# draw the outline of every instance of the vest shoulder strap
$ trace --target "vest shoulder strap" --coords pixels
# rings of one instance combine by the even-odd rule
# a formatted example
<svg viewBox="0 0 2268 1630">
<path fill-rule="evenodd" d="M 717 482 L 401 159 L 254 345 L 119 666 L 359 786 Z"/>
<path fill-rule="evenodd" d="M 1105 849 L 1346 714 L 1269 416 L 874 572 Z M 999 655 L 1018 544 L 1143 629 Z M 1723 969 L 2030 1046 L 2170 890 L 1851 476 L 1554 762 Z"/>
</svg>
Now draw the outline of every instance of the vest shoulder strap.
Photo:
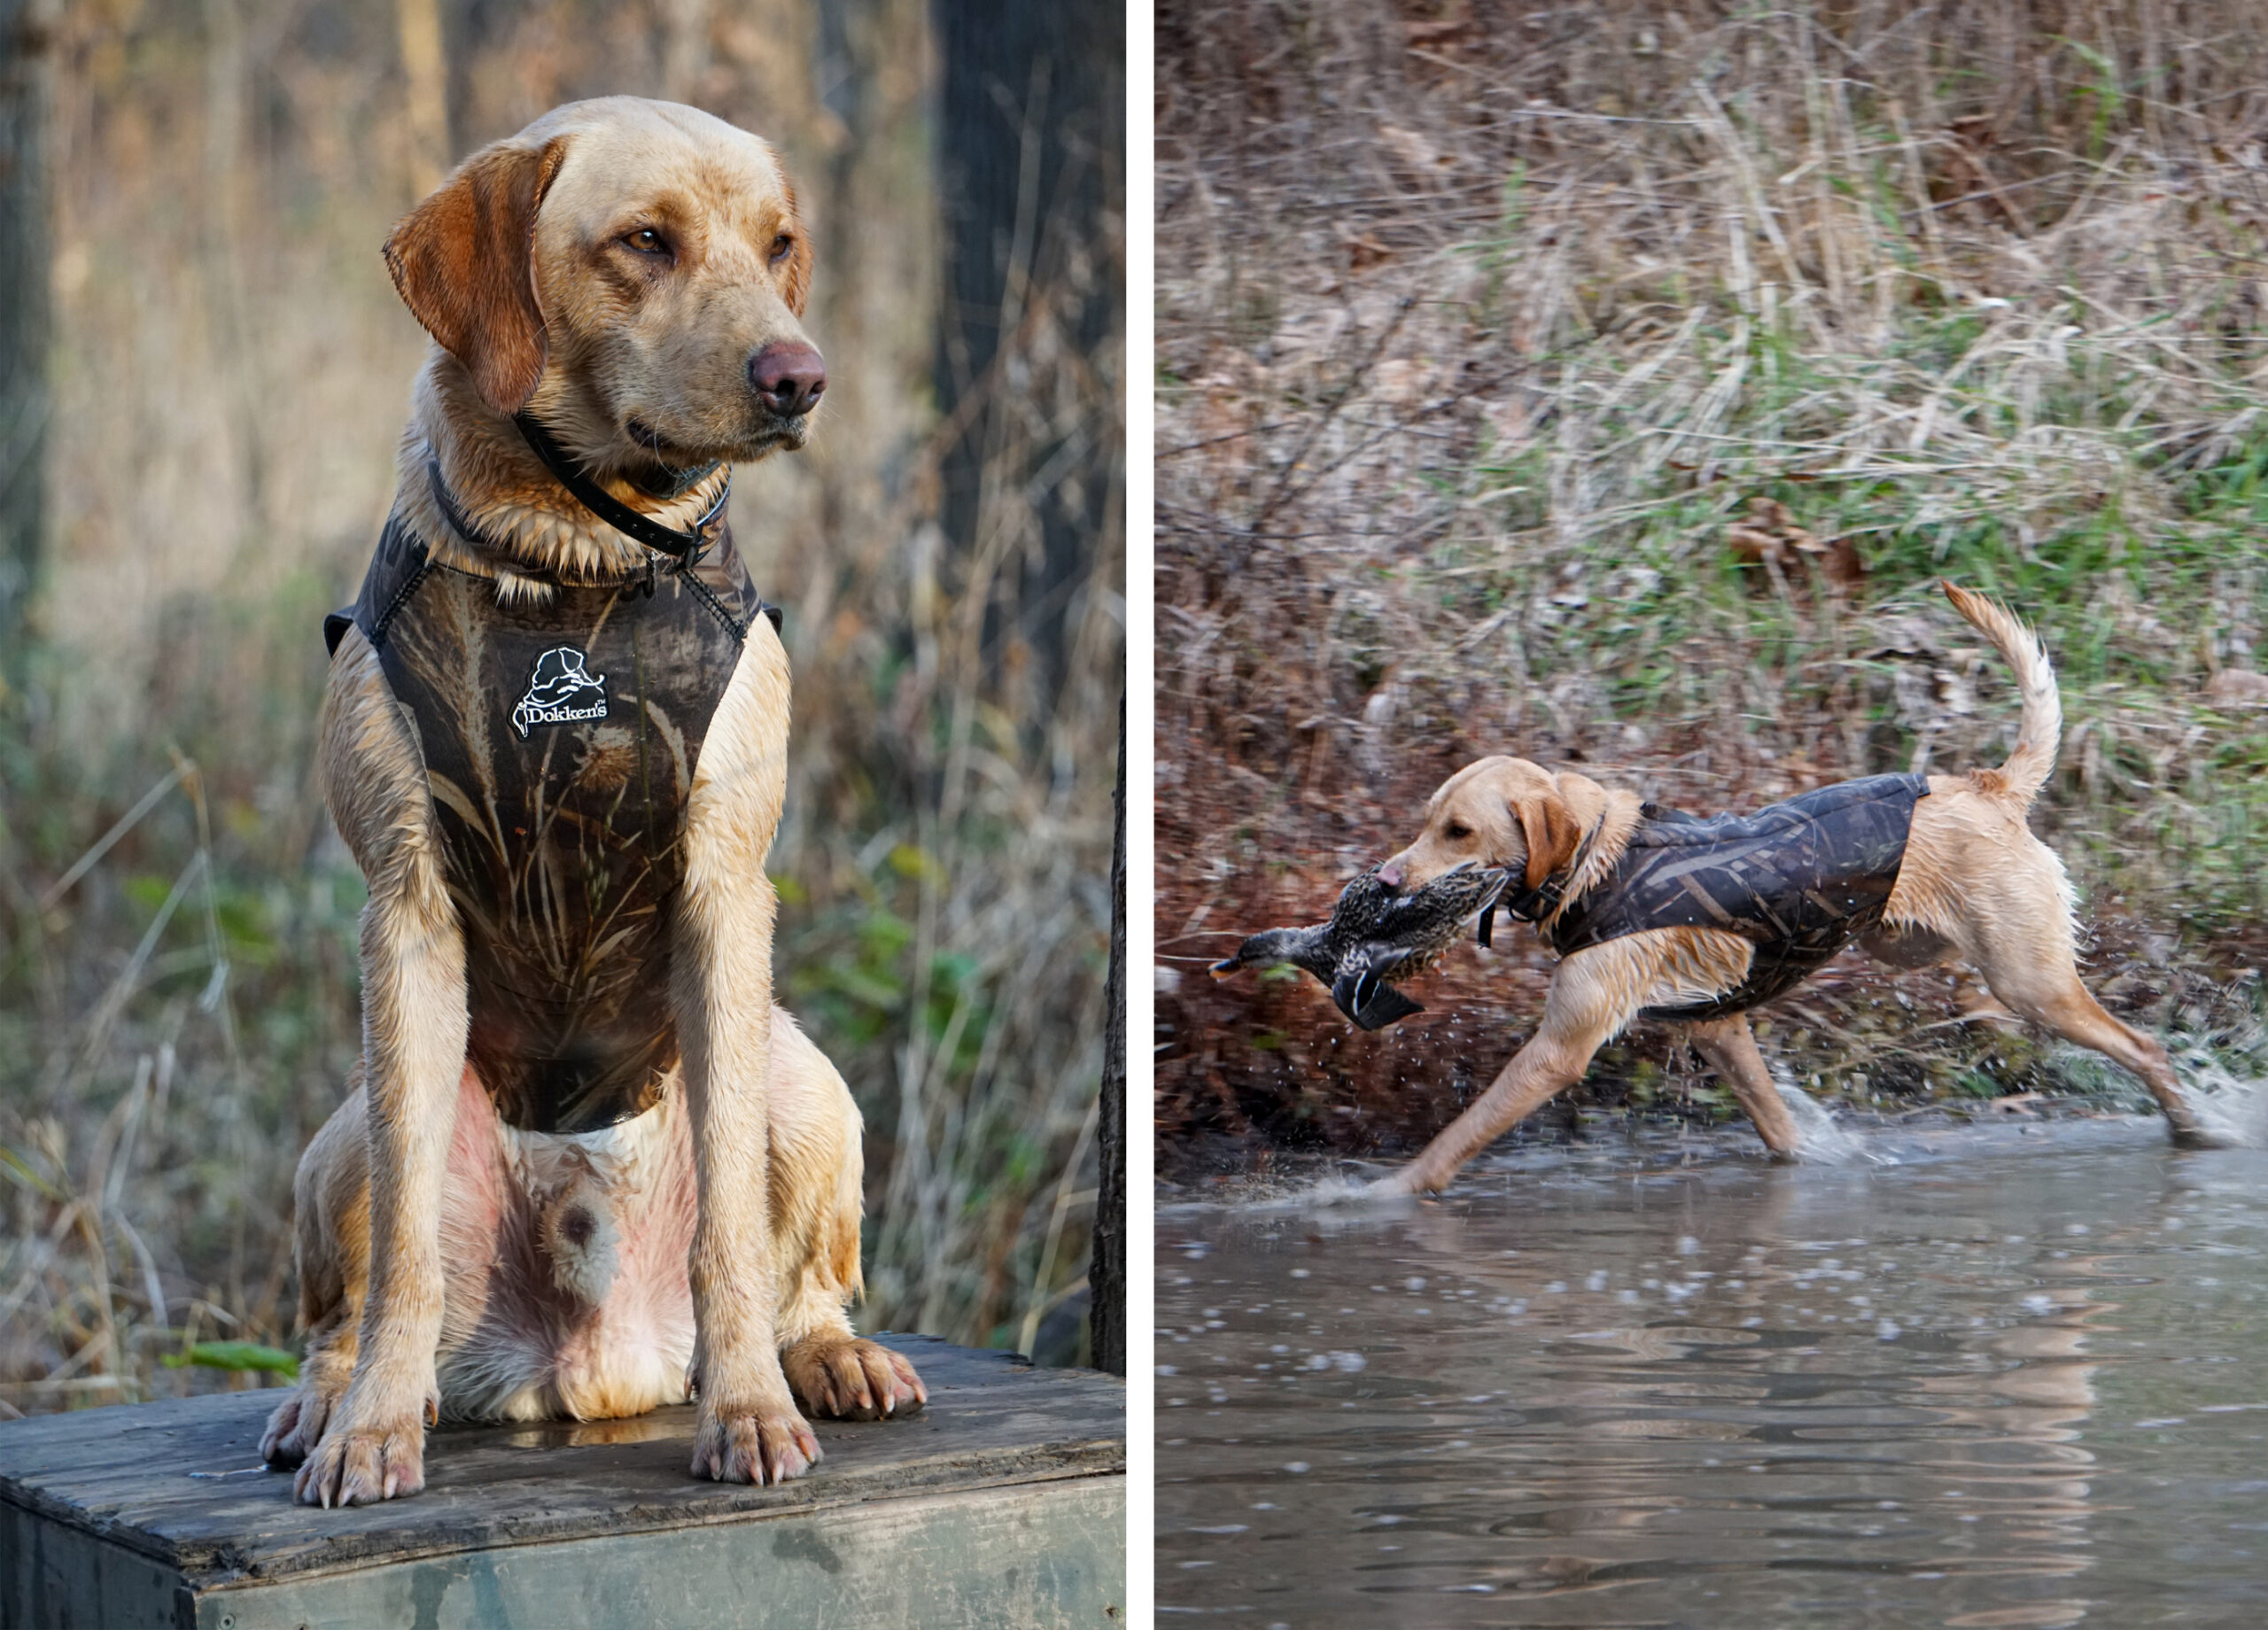
<svg viewBox="0 0 2268 1630">
<path fill-rule="evenodd" d="M 328 654 L 334 656 L 349 626 L 360 626 L 374 648 L 382 649 L 392 624 L 435 568 L 426 546 L 399 513 L 389 517 L 354 603 L 325 616 L 323 628 Z"/>
</svg>

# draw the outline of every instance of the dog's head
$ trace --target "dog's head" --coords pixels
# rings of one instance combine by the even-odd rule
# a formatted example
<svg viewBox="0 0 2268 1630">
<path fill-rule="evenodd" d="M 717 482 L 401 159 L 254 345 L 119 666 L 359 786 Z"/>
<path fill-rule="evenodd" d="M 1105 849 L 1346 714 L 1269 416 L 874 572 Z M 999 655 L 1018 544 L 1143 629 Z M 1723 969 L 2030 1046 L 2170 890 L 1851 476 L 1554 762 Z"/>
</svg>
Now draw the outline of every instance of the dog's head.
<svg viewBox="0 0 2268 1630">
<path fill-rule="evenodd" d="M 1402 889 L 1418 889 L 1464 865 L 1509 869 L 1520 878 L 1523 889 L 1533 891 L 1573 864 L 1587 834 L 1597 827 L 1607 809 L 1608 792 L 1597 783 L 1573 772 L 1551 772 L 1527 760 L 1495 756 L 1467 765 L 1439 787 L 1429 800 L 1425 827 L 1418 840 L 1379 867 L 1379 881 Z"/>
<path fill-rule="evenodd" d="M 823 361 L 799 323 L 812 276 L 812 253 L 793 190 L 773 149 L 761 139 L 690 107 L 625 97 L 570 104 L 473 155 L 396 227 L 384 251 L 400 297 L 441 346 L 463 365 L 483 401 L 502 415 L 529 408 L 600 477 L 660 464 L 681 468 L 800 446 L 826 380 Z"/>
</svg>

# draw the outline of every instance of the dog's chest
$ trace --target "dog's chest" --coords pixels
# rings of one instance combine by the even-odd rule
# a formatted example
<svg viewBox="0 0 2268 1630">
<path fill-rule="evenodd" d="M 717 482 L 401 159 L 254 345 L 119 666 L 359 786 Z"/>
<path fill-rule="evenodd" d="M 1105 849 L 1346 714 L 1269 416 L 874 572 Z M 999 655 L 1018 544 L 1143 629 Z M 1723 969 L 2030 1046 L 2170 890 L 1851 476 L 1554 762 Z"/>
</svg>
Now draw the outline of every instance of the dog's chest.
<svg viewBox="0 0 2268 1630">
<path fill-rule="evenodd" d="M 373 640 L 394 697 L 412 721 L 429 779 L 447 881 L 466 931 L 471 1061 L 508 1125 L 534 1131 L 578 1132 L 615 1122 L 650 1106 L 679 1052 L 667 994 L 671 903 L 684 877 L 686 811 L 703 739 L 736 665 L 743 630 L 759 605 L 727 536 L 695 574 L 604 587 L 562 587 L 544 604 L 501 604 L 490 580 L 427 563 L 407 530 L 394 525 L 372 567 L 354 617 Z"/>
</svg>

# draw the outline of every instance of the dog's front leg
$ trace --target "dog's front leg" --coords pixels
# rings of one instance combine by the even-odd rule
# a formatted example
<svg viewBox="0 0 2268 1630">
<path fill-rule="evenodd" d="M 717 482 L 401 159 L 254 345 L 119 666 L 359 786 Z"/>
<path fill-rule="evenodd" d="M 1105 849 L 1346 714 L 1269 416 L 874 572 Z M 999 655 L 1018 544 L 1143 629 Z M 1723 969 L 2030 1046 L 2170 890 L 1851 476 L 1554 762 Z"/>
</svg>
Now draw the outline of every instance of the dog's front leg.
<svg viewBox="0 0 2268 1630">
<path fill-rule="evenodd" d="M 1581 1077 L 1596 1051 L 1644 1008 L 1712 997 L 1737 984 L 1747 972 L 1753 948 L 1738 935 L 1713 929 L 1646 930 L 1575 952 L 1559 965 L 1537 1033 L 1505 1067 L 1486 1093 L 1432 1141 L 1411 1164 L 1376 1185 L 1379 1192 L 1411 1194 L 1438 1191 L 1494 1139 Z"/>
<path fill-rule="evenodd" d="M 1616 1028 L 1562 998 L 1562 985 L 1555 982 L 1539 1032 L 1512 1058 L 1487 1091 L 1436 1137 L 1413 1162 L 1373 1186 L 1381 1194 L 1422 1194 L 1445 1189 L 1463 1166 L 1497 1137 L 1564 1090 L 1581 1080 L 1595 1052 Z"/>
<path fill-rule="evenodd" d="M 779 1358 L 776 1329 L 777 1289 L 771 1272 L 769 1199 L 772 941 L 776 896 L 763 866 L 782 809 L 788 714 L 788 677 L 785 654 L 768 622 L 757 619 L 703 747 L 688 810 L 687 873 L 673 944 L 672 991 L 695 1144 L 698 1213 L 689 1265 L 696 1330 L 694 1377 L 701 1404 L 691 1471 L 726 1482 L 776 1483 L 802 1474 L 821 1457 L 818 1441 L 796 1406 Z"/>
<path fill-rule="evenodd" d="M 307 1503 L 347 1506 L 414 1494 L 423 1487 L 423 1429 L 439 1417 L 436 1354 L 445 1306 L 439 1232 L 443 1179 L 466 1056 L 467 1002 L 462 930 L 442 880 L 423 767 L 358 629 L 342 648 L 323 720 L 324 780 L 333 817 L 362 866 L 371 894 L 360 924 L 370 1184 L 369 1280 L 352 1378 L 320 1441 L 296 1474 L 294 1494 Z"/>
</svg>

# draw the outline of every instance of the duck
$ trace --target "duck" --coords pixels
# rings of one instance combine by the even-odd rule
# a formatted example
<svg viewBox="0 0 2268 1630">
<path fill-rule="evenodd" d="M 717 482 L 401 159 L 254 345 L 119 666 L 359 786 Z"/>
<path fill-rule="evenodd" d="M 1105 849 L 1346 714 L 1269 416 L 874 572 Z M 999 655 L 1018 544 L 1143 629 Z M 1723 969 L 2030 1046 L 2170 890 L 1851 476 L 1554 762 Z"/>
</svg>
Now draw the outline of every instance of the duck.
<svg viewBox="0 0 2268 1630">
<path fill-rule="evenodd" d="M 1330 920 L 1316 926 L 1268 928 L 1246 938 L 1232 955 L 1211 966 L 1212 976 L 1223 980 L 1244 970 L 1290 964 L 1309 974 L 1331 991 L 1334 1004 L 1359 1029 L 1376 1031 L 1425 1009 L 1402 993 L 1387 980 L 1412 978 L 1432 966 L 1460 936 L 1464 923 L 1477 913 L 1487 923 L 1512 876 L 1508 870 L 1464 866 L 1444 874 L 1417 890 L 1405 890 L 1381 881 L 1375 865 L 1355 878 L 1344 888 Z"/>
</svg>

